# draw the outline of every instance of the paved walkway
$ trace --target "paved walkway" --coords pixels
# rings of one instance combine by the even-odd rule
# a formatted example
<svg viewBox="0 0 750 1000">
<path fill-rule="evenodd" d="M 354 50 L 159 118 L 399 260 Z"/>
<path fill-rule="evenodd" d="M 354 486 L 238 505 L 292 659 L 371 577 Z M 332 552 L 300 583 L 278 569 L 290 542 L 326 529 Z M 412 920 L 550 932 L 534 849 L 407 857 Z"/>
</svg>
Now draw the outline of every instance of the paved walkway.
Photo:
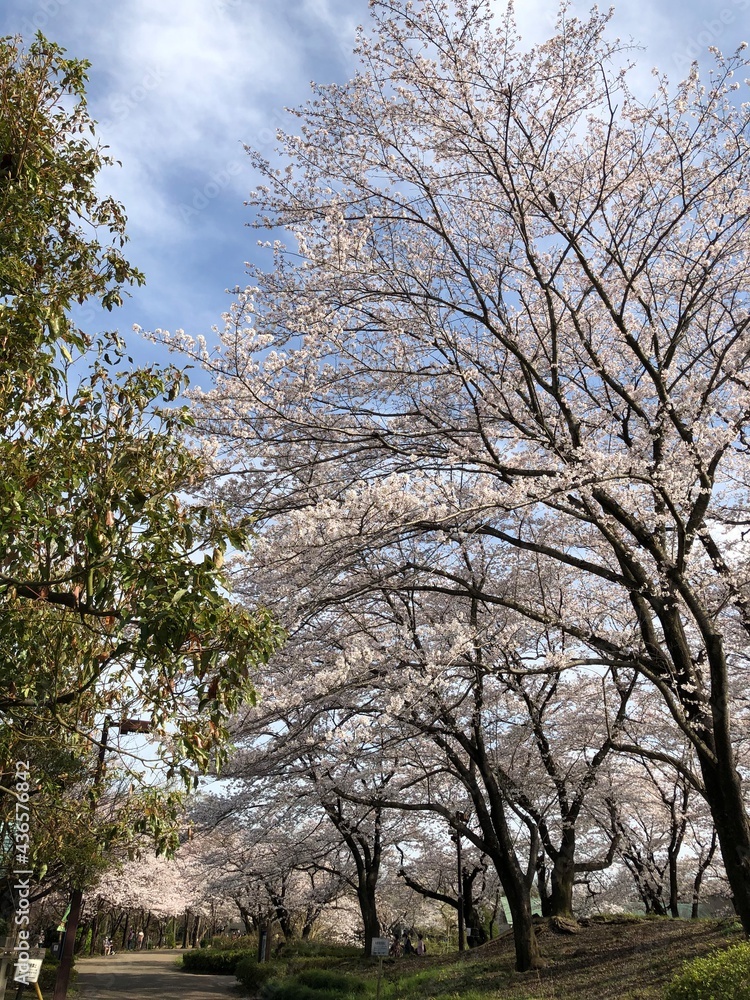
<svg viewBox="0 0 750 1000">
<path fill-rule="evenodd" d="M 178 949 L 127 951 L 111 956 L 79 959 L 76 964 L 80 1000 L 214 1000 L 218 998 L 233 998 L 237 1000 L 241 995 L 233 987 L 238 984 L 234 976 L 184 973 L 176 966 L 176 959 L 183 953 Z"/>
</svg>

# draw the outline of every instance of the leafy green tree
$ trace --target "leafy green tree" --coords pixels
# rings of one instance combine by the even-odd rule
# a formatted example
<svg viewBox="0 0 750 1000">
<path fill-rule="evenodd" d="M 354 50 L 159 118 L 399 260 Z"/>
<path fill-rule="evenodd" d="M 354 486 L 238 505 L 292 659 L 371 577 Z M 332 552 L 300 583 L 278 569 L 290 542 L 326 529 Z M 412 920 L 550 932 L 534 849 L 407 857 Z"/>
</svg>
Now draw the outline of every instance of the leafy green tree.
<svg viewBox="0 0 750 1000">
<path fill-rule="evenodd" d="M 88 114 L 85 97 L 87 62 L 65 58 L 64 51 L 39 35 L 26 51 L 18 38 L 0 39 L 0 344 L 4 357 L 0 380 L 3 415 L 7 417 L 10 405 L 22 405 L 44 377 L 54 379 L 54 364 L 58 351 L 86 345 L 87 337 L 69 320 L 68 309 L 94 296 L 108 310 L 121 303 L 124 286 L 143 283 L 143 275 L 123 257 L 126 217 L 122 206 L 112 198 L 99 196 L 95 181 L 101 169 L 114 161 L 93 141 L 94 125 Z"/>
<path fill-rule="evenodd" d="M 27 761 L 32 833 L 26 856 L 43 890 L 68 884 L 79 892 L 102 865 L 105 853 L 148 826 L 168 848 L 176 805 L 175 791 L 222 757 L 230 713 L 253 697 L 252 672 L 277 643 L 278 632 L 268 614 L 240 608 L 231 601 L 223 557 L 227 547 L 241 548 L 249 538 L 244 526 L 229 530 L 219 508 L 191 503 L 190 496 L 205 476 L 203 460 L 183 443 L 191 423 L 187 410 L 174 402 L 187 380 L 174 367 L 134 367 L 117 335 L 90 338 L 69 318 L 72 305 L 90 300 L 110 309 L 120 303 L 125 287 L 144 279 L 123 257 L 125 215 L 120 205 L 96 192 L 96 176 L 110 161 L 96 142 L 85 100 L 86 63 L 65 58 L 61 49 L 39 36 L 25 51 L 18 39 L 0 39 L 0 466 L 0 820 L 6 873 L 12 871 L 15 853 L 16 761 Z M 133 730 L 133 718 L 143 734 L 130 746 L 131 762 L 107 773 L 109 732 Z M 0 910 L 8 915 L 12 902 L 9 884 L 0 895 Z M 160 786 L 154 773 L 184 780 Z M 138 765 L 138 739 L 147 760 Z"/>
</svg>

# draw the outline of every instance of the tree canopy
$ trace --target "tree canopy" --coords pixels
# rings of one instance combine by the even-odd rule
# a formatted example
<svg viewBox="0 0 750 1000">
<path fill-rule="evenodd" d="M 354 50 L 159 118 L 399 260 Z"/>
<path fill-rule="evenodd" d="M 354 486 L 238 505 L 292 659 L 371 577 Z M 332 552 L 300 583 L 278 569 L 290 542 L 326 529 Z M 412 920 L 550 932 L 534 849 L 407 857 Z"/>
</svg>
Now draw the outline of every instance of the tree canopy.
<svg viewBox="0 0 750 1000">
<path fill-rule="evenodd" d="M 13 870 L 16 761 L 26 762 L 33 824 L 26 855 L 42 893 L 61 881 L 81 887 L 100 867 L 104 849 L 149 826 L 164 847 L 174 843 L 174 794 L 213 761 L 220 764 L 231 712 L 254 696 L 252 672 L 277 643 L 279 632 L 267 613 L 232 603 L 222 557 L 227 547 L 242 548 L 248 537 L 246 527 L 229 526 L 220 508 L 189 499 L 207 469 L 197 450 L 185 444 L 192 423 L 186 408 L 174 402 L 187 380 L 175 367 L 135 367 L 116 334 L 92 335 L 75 327 L 70 307 L 90 300 L 112 310 L 128 286 L 144 279 L 123 256 L 125 215 L 121 205 L 98 193 L 99 171 L 111 162 L 97 143 L 85 99 L 86 66 L 40 36 L 26 50 L 16 38 L 0 41 L 0 341 L 3 353 L 0 390 L 0 720 L 4 869 Z M 109 733 L 141 732 L 108 774 Z"/>
<path fill-rule="evenodd" d="M 400 705 L 409 708 L 408 674 L 459 661 L 494 676 L 593 670 L 623 691 L 636 677 L 660 699 L 666 720 L 691 743 L 695 768 L 653 744 L 630 749 L 655 753 L 686 775 L 709 801 L 737 911 L 750 933 L 750 830 L 737 757 L 747 716 L 748 571 L 747 548 L 750 313 L 748 307 L 750 105 L 734 99 L 749 66 L 742 49 L 727 58 L 718 53 L 707 81 L 696 67 L 676 87 L 657 75 L 655 95 L 643 103 L 628 88 L 625 50 L 607 35 L 608 14 L 577 19 L 563 6 L 554 38 L 527 51 L 520 47 L 511 15 L 499 20 L 490 2 L 373 2 L 373 32 L 361 34 L 359 72 L 347 85 L 314 86 L 311 102 L 294 112 L 300 128 L 282 136 L 282 166 L 253 157 L 266 182 L 253 197 L 263 227 L 286 230 L 289 246 L 275 243 L 275 263 L 236 304 L 217 355 L 203 354 L 217 385 L 201 402 L 199 422 L 234 474 L 219 495 L 239 512 L 259 510 L 267 541 L 257 557 L 298 599 L 289 621 L 339 620 L 337 670 L 344 686 L 367 660 L 392 680 Z M 514 913 L 519 967 L 534 964 L 536 949 L 528 907 Z M 414 627 L 410 609 L 423 597 L 451 609 Z M 387 632 L 352 628 L 352 621 L 383 620 L 401 600 L 404 611 Z M 522 877 L 498 870 L 506 892 L 519 896 Z M 248 593 L 257 587 L 257 569 L 249 569 Z M 417 632 L 407 654 L 403 630 Z"/>
</svg>

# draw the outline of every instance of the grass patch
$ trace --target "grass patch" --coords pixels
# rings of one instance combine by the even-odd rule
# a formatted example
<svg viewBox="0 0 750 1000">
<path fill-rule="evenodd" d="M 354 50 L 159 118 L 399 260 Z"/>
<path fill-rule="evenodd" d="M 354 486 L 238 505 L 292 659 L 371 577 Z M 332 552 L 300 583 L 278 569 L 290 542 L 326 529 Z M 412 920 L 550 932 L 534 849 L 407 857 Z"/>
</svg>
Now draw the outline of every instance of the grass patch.
<svg viewBox="0 0 750 1000">
<path fill-rule="evenodd" d="M 744 940 L 738 923 L 703 919 L 699 921 L 618 915 L 586 922 L 577 935 L 556 934 L 544 924 L 538 927 L 539 945 L 547 967 L 524 974 L 516 973 L 512 939 L 509 935 L 463 954 L 417 956 L 384 959 L 381 1000 L 663 1000 L 665 988 L 686 962 Z M 273 963 L 272 976 L 249 993 L 265 1000 L 373 1000 L 376 994 L 378 961 L 362 959 L 359 950 L 349 949 L 324 957 L 325 945 L 308 947 L 306 956 L 293 947 Z"/>
<path fill-rule="evenodd" d="M 296 977 L 298 983 L 316 990 L 323 990 L 345 994 L 362 994 L 366 989 L 365 981 L 335 970 L 314 968 L 301 971 Z"/>
</svg>

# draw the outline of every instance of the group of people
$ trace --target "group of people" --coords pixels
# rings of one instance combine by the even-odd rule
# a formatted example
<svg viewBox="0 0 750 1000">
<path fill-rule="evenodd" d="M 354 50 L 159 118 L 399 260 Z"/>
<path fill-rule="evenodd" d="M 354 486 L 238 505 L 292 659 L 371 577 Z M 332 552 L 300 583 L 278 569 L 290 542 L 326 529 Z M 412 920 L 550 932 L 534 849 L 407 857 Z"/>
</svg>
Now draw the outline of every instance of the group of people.
<svg viewBox="0 0 750 1000">
<path fill-rule="evenodd" d="M 143 929 L 139 930 L 137 934 L 131 928 L 127 941 L 127 946 L 128 950 L 142 950 L 145 936 Z"/>
<path fill-rule="evenodd" d="M 140 930 L 136 933 L 132 928 L 128 934 L 126 946 L 128 950 L 143 950 L 145 935 L 144 930 Z M 103 939 L 103 954 L 106 956 L 115 954 L 113 939 L 108 936 Z"/>
<path fill-rule="evenodd" d="M 390 954 L 394 957 L 399 957 L 403 955 L 415 954 L 421 956 L 426 955 L 426 946 L 422 933 L 418 934 L 417 945 L 413 945 L 409 934 L 407 932 L 404 936 L 403 946 L 399 935 L 395 936 L 392 944 L 390 948 Z"/>
</svg>

